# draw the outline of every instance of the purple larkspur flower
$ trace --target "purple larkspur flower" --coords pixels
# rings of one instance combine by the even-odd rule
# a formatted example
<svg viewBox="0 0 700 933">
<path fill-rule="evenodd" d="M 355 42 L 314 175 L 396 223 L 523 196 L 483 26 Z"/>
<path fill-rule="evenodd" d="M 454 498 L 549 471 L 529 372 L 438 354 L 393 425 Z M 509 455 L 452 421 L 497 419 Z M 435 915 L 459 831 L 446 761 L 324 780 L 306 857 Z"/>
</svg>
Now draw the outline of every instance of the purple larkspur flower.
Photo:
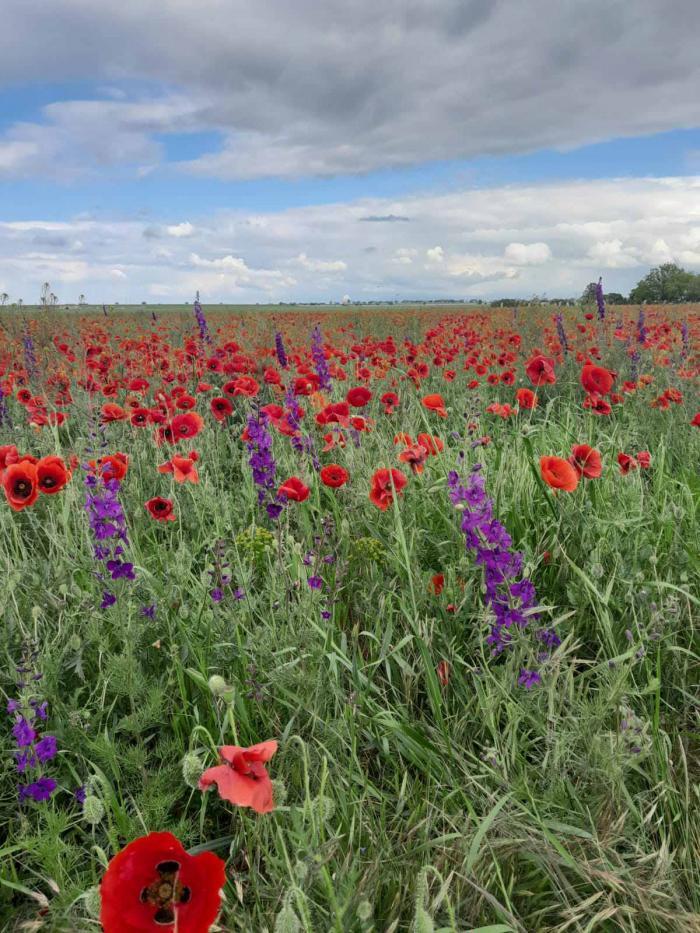
<svg viewBox="0 0 700 933">
<path fill-rule="evenodd" d="M 13 727 L 12 732 L 13 736 L 18 747 L 22 747 L 31 746 L 38 735 L 27 719 L 22 716 L 17 721 Z"/>
<path fill-rule="evenodd" d="M 40 762 L 44 763 L 54 758 L 57 753 L 57 741 L 55 737 L 51 735 L 45 735 L 35 745 L 35 750 L 37 757 Z"/>
<path fill-rule="evenodd" d="M 319 379 L 319 387 L 324 390 L 329 391 L 332 387 L 330 372 L 326 358 L 325 353 L 320 325 L 316 324 L 312 332 L 311 340 L 312 356 L 317 374 Z"/>
<path fill-rule="evenodd" d="M 595 292 L 598 314 L 599 320 L 604 322 L 606 314 L 606 310 L 603 287 L 602 284 L 602 277 L 600 277 L 596 287 Z"/>
<path fill-rule="evenodd" d="M 286 369 L 288 365 L 288 360 L 283 341 L 282 335 L 278 330 L 275 335 L 275 346 L 277 358 L 280 366 L 284 369 Z"/>
<path fill-rule="evenodd" d="M 216 587 L 210 591 L 210 597 L 213 603 L 220 603 L 223 599 L 224 595 L 223 591 L 220 587 Z"/>
<path fill-rule="evenodd" d="M 321 590 L 323 586 L 323 580 L 319 575 L 314 575 L 309 577 L 307 581 L 309 587 L 314 590 Z"/>
<path fill-rule="evenodd" d="M 30 798 L 36 802 L 48 801 L 57 787 L 57 783 L 53 778 L 46 776 L 42 776 L 37 780 L 27 785 L 20 785 L 19 792 L 20 802 Z"/>
<path fill-rule="evenodd" d="M 518 684 L 528 690 L 533 688 L 536 686 L 541 684 L 541 677 L 537 671 L 522 668 L 518 680 Z"/>
</svg>

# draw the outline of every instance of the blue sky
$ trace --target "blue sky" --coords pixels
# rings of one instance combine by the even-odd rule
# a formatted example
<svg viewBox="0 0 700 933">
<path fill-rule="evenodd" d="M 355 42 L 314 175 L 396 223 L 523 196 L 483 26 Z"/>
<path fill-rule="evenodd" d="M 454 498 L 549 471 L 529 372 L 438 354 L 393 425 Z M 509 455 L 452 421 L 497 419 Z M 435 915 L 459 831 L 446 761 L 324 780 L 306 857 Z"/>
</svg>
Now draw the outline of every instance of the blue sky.
<svg viewBox="0 0 700 933">
<path fill-rule="evenodd" d="M 99 9 L 83 0 L 57 0 L 40 31 L 32 8 L 9 0 L 8 27 L 0 41 L 0 289 L 29 299 L 37 281 L 51 275 L 69 299 L 76 288 L 103 300 L 176 296 L 201 279 L 216 300 L 271 300 L 397 294 L 402 297 L 544 293 L 553 289 L 575 294 L 586 277 L 604 274 L 616 291 L 628 288 L 653 262 L 671 259 L 697 266 L 700 219 L 696 182 L 700 160 L 700 71 L 692 40 L 697 4 L 673 0 L 676 16 L 653 0 L 640 0 L 637 11 L 616 0 L 553 8 L 543 0 L 524 0 L 517 7 L 474 0 L 445 0 L 444 4 L 388 2 L 380 11 L 367 0 L 354 4 L 269 1 L 264 10 L 239 2 L 174 3 L 164 11 L 148 0 L 126 0 L 116 9 Z M 603 222 L 593 191 L 627 192 L 614 216 Z M 481 211 L 486 191 L 497 215 L 512 210 L 491 227 Z M 668 215 L 668 191 L 682 192 L 674 218 Z M 677 179 L 681 187 L 659 186 L 658 179 Z M 358 225 L 364 214 L 381 220 Z M 319 238 L 310 218 L 328 234 Z"/>
</svg>

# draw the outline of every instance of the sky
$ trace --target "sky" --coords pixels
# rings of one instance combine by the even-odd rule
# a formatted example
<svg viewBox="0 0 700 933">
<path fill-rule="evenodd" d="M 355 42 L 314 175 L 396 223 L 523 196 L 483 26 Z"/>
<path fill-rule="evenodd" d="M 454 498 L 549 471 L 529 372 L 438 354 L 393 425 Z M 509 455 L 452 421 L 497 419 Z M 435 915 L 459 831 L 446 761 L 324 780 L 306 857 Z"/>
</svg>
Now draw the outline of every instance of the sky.
<svg viewBox="0 0 700 933">
<path fill-rule="evenodd" d="M 0 292 L 33 304 L 46 280 L 61 302 L 185 302 L 199 290 L 204 302 L 259 302 L 576 296 L 601 275 L 607 291 L 627 292 L 653 266 L 671 260 L 700 273 L 700 4 L 695 0 L 477 0 L 196 0 L 124 0 L 103 5 L 91 0 L 4 0 L 0 37 Z"/>
</svg>

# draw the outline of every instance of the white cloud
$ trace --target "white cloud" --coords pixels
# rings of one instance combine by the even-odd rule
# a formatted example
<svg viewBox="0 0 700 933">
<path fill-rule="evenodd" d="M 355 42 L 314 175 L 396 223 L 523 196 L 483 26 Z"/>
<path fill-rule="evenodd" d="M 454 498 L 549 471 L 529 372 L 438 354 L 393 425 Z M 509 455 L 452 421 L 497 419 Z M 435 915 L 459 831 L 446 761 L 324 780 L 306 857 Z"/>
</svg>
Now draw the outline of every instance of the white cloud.
<svg viewBox="0 0 700 933">
<path fill-rule="evenodd" d="M 433 247 L 426 250 L 426 256 L 429 263 L 442 263 L 444 259 L 444 252 L 442 247 L 438 245 L 438 246 Z"/>
<path fill-rule="evenodd" d="M 188 222 L 182 222 L 178 224 L 166 226 L 165 229 L 168 235 L 178 238 L 185 237 L 190 237 L 194 232 L 194 228 L 192 224 Z"/>
<path fill-rule="evenodd" d="M 551 259 L 552 254 L 548 245 L 543 242 L 538 242 L 527 244 L 516 242 L 512 242 L 507 245 L 504 251 L 504 255 L 505 259 L 517 265 L 539 265 L 544 263 Z"/>
<path fill-rule="evenodd" d="M 347 268 L 347 264 L 341 260 L 335 260 L 327 261 L 315 259 L 311 259 L 303 252 L 296 257 L 295 262 L 309 271 L 325 273 L 344 272 Z"/>
<path fill-rule="evenodd" d="M 345 294 L 368 297 L 493 297 L 540 294 L 573 296 L 602 274 L 606 290 L 627 292 L 652 265 L 672 259 L 700 271 L 700 177 L 664 179 L 630 178 L 464 190 L 397 198 L 369 198 L 350 202 L 293 208 L 265 214 L 231 211 L 191 218 L 192 233 L 188 237 L 168 236 L 165 227 L 139 221 L 78 219 L 64 222 L 33 220 L 0 223 L 0 281 L 13 298 L 35 301 L 43 281 L 50 281 L 61 301 L 75 300 L 81 291 L 94 300 L 188 299 L 199 289 L 208 301 L 338 300 Z M 411 216 L 412 223 L 357 223 L 359 217 Z M 552 255 L 545 260 L 544 244 Z M 111 270 L 123 273 L 117 280 Z"/>
</svg>

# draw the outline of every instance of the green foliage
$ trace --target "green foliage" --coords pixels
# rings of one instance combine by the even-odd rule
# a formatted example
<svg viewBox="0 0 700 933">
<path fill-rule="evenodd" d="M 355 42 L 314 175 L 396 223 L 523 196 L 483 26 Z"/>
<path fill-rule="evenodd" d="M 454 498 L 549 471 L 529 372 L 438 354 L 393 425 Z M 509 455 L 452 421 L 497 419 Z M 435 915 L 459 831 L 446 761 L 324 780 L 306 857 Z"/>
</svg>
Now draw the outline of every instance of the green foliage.
<svg viewBox="0 0 700 933">
<path fill-rule="evenodd" d="M 372 401 L 375 430 L 323 457 L 345 464 L 352 479 L 342 490 L 322 489 L 309 462 L 293 453 L 287 439 L 273 438 L 280 476 L 301 475 L 313 489 L 308 501 L 286 508 L 278 527 L 265 523 L 232 429 L 208 428 L 198 439 L 200 485 L 177 487 L 154 469 L 163 451 L 122 423 L 108 426 L 110 449 L 128 448 L 132 459 L 121 493 L 138 581 L 123 584 L 118 604 L 102 612 L 79 475 L 49 509 L 18 514 L 0 506 L 0 567 L 11 569 L 0 586 L 2 691 L 14 695 L 13 667 L 27 638 L 37 641 L 49 729 L 57 738 L 59 791 L 48 804 L 19 806 L 7 719 L 0 768 L 0 916 L 10 929 L 95 930 L 103 865 L 128 841 L 150 830 L 172 830 L 187 847 L 210 845 L 227 861 L 226 902 L 219 925 L 226 931 L 530 931 L 622 930 L 626 933 L 695 933 L 700 924 L 700 753 L 697 719 L 699 589 L 700 431 L 688 425 L 698 403 L 697 386 L 641 348 L 640 371 L 655 375 L 606 420 L 583 409 L 578 367 L 572 357 L 557 367 L 558 383 L 538 388 L 539 407 L 508 421 L 483 413 L 490 401 L 512 402 L 515 386 L 483 384 L 465 400 L 464 380 L 447 383 L 435 369 L 420 390 L 443 392 L 450 417 L 430 423 L 410 383 L 400 381 L 401 407 L 390 419 Z M 495 659 L 483 643 L 490 621 L 484 608 L 481 569 L 473 564 L 446 492 L 446 471 L 479 459 L 488 488 L 537 588 L 544 617 L 563 640 L 543 669 L 543 687 L 530 691 L 517 687 L 518 672 L 531 656 L 526 639 Z M 195 789 L 222 744 L 248 745 L 271 738 L 280 742 L 270 767 L 277 810 L 261 817 Z M 397 507 L 380 513 L 368 500 L 369 476 L 378 465 L 396 465 L 395 432 L 429 430 L 445 439 L 445 450 L 410 481 Z M 603 453 L 604 475 L 556 497 L 541 487 L 530 451 L 566 456 L 575 442 L 591 443 Z M 63 435 L 35 434 L 17 416 L 11 443 L 39 453 L 88 445 L 87 398 L 77 397 L 81 406 Z M 148 520 L 142 502 L 163 489 L 177 501 L 178 521 L 161 527 Z M 214 545 L 222 540 L 232 579 L 220 604 L 210 600 Z M 630 365 L 623 344 L 601 335 L 605 363 L 626 379 Z M 620 476 L 616 453 L 651 450 L 652 468 Z M 648 403 L 668 385 L 683 390 L 685 401 L 662 412 Z M 525 349 L 544 344 L 537 320 L 523 338 Z M 376 317 L 366 330 L 388 337 L 393 324 Z M 449 684 L 441 684 L 434 673 L 441 661 L 449 662 Z M 444 592 L 435 595 L 430 576 L 445 574 Z M 324 579 L 321 592 L 306 585 L 312 572 Z M 82 809 L 72 795 L 79 785 L 89 794 Z M 489 434 L 488 446 L 472 448 L 474 438 Z M 151 603 L 158 607 L 152 620 L 140 612 Z"/>
<path fill-rule="evenodd" d="M 635 304 L 646 302 L 658 304 L 672 302 L 689 302 L 700 301 L 700 275 L 687 271 L 673 263 L 666 263 L 652 269 L 635 287 L 630 294 L 630 302 Z"/>
</svg>

